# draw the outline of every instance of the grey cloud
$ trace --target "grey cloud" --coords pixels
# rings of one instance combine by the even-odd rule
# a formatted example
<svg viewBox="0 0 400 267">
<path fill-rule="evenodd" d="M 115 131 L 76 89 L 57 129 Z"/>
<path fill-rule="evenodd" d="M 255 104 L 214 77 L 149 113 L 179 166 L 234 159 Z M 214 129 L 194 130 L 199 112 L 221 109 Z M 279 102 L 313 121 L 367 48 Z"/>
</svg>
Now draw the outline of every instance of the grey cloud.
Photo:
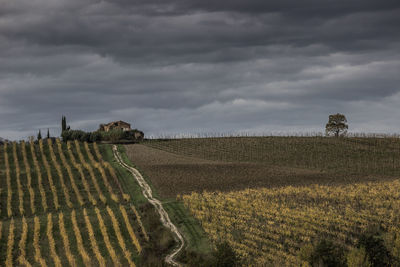
<svg viewBox="0 0 400 267">
<path fill-rule="evenodd" d="M 93 131 L 99 123 L 117 119 L 133 121 L 135 126 L 149 133 L 186 131 L 221 132 L 225 131 L 312 130 L 321 129 L 329 113 L 342 111 L 347 113 L 355 129 L 372 131 L 374 126 L 367 125 L 362 114 L 375 118 L 377 130 L 396 131 L 396 116 L 390 117 L 385 113 L 400 114 L 393 99 L 399 99 L 400 39 L 400 4 L 396 1 L 300 1 L 208 1 L 190 0 L 158 1 L 154 0 L 132 1 L 125 0 L 111 1 L 83 0 L 56 1 L 42 0 L 10 1 L 0 0 L 0 124 L 0 135 L 9 138 L 23 138 L 41 129 L 50 128 L 56 135 L 61 114 L 67 115 L 71 126 Z"/>
<path fill-rule="evenodd" d="M 134 60 L 157 61 L 160 57 L 167 62 L 185 61 L 220 60 L 226 58 L 231 60 L 243 52 L 237 50 L 230 54 L 219 51 L 223 49 L 238 49 L 246 50 L 251 47 L 274 45 L 287 45 L 304 47 L 313 44 L 322 44 L 334 50 L 349 50 L 372 49 L 384 46 L 387 39 L 398 40 L 396 32 L 399 21 L 399 5 L 389 4 L 378 6 L 365 1 L 358 9 L 356 4 L 333 3 L 325 6 L 314 2 L 304 3 L 297 7 L 291 6 L 287 3 L 273 4 L 262 4 L 266 1 L 234 2 L 217 1 L 224 4 L 213 4 L 201 1 L 169 2 L 169 4 L 177 7 L 183 6 L 186 12 L 172 16 L 159 16 L 153 17 L 146 14 L 129 13 L 124 9 L 131 10 L 125 6 L 119 9 L 120 13 L 110 14 L 110 6 L 115 7 L 116 3 L 107 5 L 102 2 L 90 4 L 99 8 L 82 8 L 82 3 L 74 9 L 65 11 L 62 5 L 51 8 L 49 14 L 45 14 L 40 10 L 15 16 L 8 16 L 0 25 L 0 30 L 4 36 L 46 46 L 72 46 L 89 47 L 98 53 L 115 57 L 122 61 L 127 59 Z M 150 4 L 129 1 L 129 5 L 134 10 Z M 254 17 L 251 12 L 242 6 L 256 9 L 260 14 Z M 325 10 L 330 10 L 331 16 L 319 16 Z M 157 7 L 162 4 L 156 2 L 151 5 Z M 292 14 L 304 14 L 304 16 L 296 16 Z M 379 40 L 378 44 L 372 40 Z M 192 13 L 188 10 L 197 11 Z"/>
</svg>

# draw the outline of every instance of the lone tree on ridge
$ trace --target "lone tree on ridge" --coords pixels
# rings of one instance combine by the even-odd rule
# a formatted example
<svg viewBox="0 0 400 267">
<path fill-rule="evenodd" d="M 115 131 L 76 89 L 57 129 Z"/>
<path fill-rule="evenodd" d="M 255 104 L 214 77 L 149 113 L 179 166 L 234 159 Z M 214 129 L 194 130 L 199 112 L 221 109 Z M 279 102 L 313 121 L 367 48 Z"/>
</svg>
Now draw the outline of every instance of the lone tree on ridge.
<svg viewBox="0 0 400 267">
<path fill-rule="evenodd" d="M 337 137 L 345 135 L 347 132 L 348 126 L 346 117 L 342 114 L 338 113 L 337 114 L 329 115 L 329 120 L 327 124 L 326 125 L 326 135 L 329 135 L 334 134 L 335 137 Z"/>
</svg>

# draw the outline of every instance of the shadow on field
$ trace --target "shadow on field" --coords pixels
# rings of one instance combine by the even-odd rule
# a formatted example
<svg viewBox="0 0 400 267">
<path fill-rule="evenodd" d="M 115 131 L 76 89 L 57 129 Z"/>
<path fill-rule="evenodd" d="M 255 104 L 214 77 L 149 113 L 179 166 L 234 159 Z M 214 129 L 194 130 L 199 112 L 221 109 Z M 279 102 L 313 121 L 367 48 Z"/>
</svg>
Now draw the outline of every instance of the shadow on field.
<svg viewBox="0 0 400 267">
<path fill-rule="evenodd" d="M 373 181 L 385 179 L 394 179 L 367 175 L 341 175 L 314 169 L 307 169 L 291 167 L 275 166 L 269 164 L 242 162 L 226 162 L 209 160 L 172 153 L 158 149 L 139 144 L 125 146 L 127 155 L 132 162 L 142 171 L 144 172 L 155 188 L 158 194 L 163 198 L 175 198 L 177 195 L 188 194 L 193 191 L 201 192 L 205 190 L 208 191 L 229 191 L 250 188 L 264 187 L 297 186 L 313 184 L 340 184 L 347 183 Z"/>
</svg>

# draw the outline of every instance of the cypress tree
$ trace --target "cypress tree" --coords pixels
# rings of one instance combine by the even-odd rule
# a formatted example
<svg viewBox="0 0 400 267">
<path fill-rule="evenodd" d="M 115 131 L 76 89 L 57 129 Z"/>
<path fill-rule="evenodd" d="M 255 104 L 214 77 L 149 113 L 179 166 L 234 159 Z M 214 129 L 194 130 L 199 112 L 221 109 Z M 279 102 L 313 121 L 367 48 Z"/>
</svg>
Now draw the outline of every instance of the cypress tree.
<svg viewBox="0 0 400 267">
<path fill-rule="evenodd" d="M 47 133 L 47 139 L 51 138 L 50 137 L 50 133 L 48 128 Z"/>
<path fill-rule="evenodd" d="M 41 131 L 40 129 L 37 136 L 37 140 L 41 140 L 42 138 Z"/>
<path fill-rule="evenodd" d="M 66 117 L 64 116 L 62 116 L 62 132 L 66 130 Z"/>
</svg>

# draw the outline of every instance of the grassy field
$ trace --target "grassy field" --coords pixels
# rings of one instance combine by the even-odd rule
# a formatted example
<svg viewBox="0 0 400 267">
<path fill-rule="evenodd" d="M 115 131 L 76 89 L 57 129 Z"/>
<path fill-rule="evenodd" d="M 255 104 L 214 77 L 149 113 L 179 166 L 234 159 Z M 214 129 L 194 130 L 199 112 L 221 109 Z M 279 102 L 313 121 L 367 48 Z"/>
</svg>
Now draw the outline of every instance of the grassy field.
<svg viewBox="0 0 400 267">
<path fill-rule="evenodd" d="M 31 143 L 12 143 L 0 147 L 0 266 L 26 265 L 31 266 L 45 265 L 56 266 L 108 266 L 112 265 L 133 266 L 137 265 L 152 266 L 161 266 L 161 255 L 165 254 L 173 244 L 172 236 L 160 226 L 157 215 L 151 205 L 145 201 L 138 186 L 132 179 L 113 159 L 110 146 L 100 146 L 76 142 L 66 144 L 58 141 L 54 143 L 49 142 Z"/>
<path fill-rule="evenodd" d="M 127 146 L 127 155 L 148 178 L 163 198 L 172 198 L 177 196 L 200 222 L 203 228 L 214 243 L 225 240 L 229 242 L 243 261 L 244 265 L 282 265 L 297 266 L 302 263 L 298 256 L 300 248 L 323 238 L 330 239 L 344 247 L 347 252 L 354 247 L 359 236 L 370 227 L 377 227 L 387 233 L 399 236 L 400 212 L 399 194 L 400 158 L 400 143 L 398 138 L 336 138 L 314 137 L 239 137 L 235 138 L 201 138 L 169 140 L 149 140 L 141 145 Z"/>
</svg>

